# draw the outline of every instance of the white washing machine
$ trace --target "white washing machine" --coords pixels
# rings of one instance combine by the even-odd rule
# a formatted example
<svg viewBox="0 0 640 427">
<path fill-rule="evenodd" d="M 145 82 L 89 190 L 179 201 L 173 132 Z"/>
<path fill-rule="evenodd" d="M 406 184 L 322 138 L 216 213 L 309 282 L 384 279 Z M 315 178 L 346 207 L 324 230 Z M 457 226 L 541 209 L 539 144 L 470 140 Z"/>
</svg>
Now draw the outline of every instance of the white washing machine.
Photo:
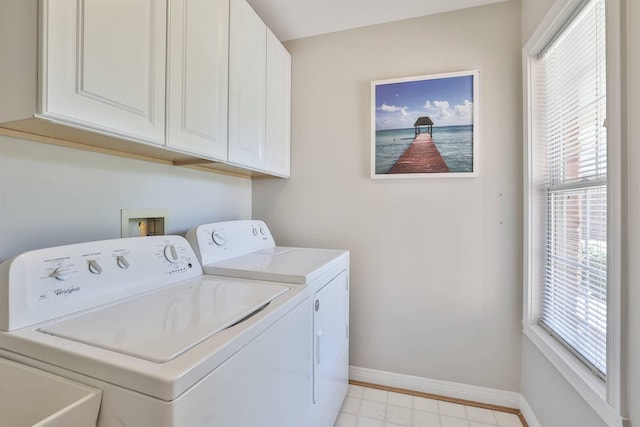
<svg viewBox="0 0 640 427">
<path fill-rule="evenodd" d="M 199 262 L 187 241 L 179 236 L 158 236 L 102 241 L 31 251 L 0 264 L 0 356 L 99 388 L 103 391 L 98 427 L 218 426 L 223 427 L 302 427 L 310 417 L 311 406 L 307 398 L 312 387 L 308 364 L 313 355 L 309 329 L 312 323 L 311 300 L 305 290 L 291 285 L 203 275 Z"/>
<path fill-rule="evenodd" d="M 306 290 L 312 298 L 313 334 L 313 360 L 310 368 L 313 381 L 312 407 L 311 418 L 305 426 L 332 427 L 348 389 L 349 325 L 349 252 L 344 250 L 283 247 L 277 246 L 266 223 L 256 220 L 240 220 L 206 224 L 190 229 L 186 236 L 201 261 L 205 273 L 223 276 L 265 281 L 289 283 Z"/>
</svg>

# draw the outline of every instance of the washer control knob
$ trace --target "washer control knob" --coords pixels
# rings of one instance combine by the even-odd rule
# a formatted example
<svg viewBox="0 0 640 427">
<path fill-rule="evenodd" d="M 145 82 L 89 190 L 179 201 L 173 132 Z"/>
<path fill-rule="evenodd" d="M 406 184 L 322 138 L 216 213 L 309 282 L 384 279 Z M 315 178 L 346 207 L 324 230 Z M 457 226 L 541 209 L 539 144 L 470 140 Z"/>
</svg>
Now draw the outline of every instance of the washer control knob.
<svg viewBox="0 0 640 427">
<path fill-rule="evenodd" d="M 252 231 L 254 236 L 258 236 L 258 230 L 257 228 L 253 228 Z"/>
<path fill-rule="evenodd" d="M 70 271 L 61 269 L 62 268 L 56 268 L 50 275 L 50 277 L 57 279 L 55 280 L 65 281 L 70 279 L 71 275 Z"/>
<path fill-rule="evenodd" d="M 102 269 L 102 268 L 96 260 L 89 260 L 88 264 L 88 268 L 91 273 L 96 274 L 101 274 L 103 270 Z"/>
<path fill-rule="evenodd" d="M 118 267 L 122 269 L 128 269 L 130 265 L 128 261 L 124 256 L 120 255 L 121 256 L 117 256 L 116 261 Z"/>
<path fill-rule="evenodd" d="M 227 238 L 222 232 L 218 231 L 214 231 L 212 234 L 212 239 L 214 243 L 218 246 L 222 246 L 227 242 Z"/>
<path fill-rule="evenodd" d="M 260 234 L 264 236 L 266 235 L 266 231 L 264 227 L 260 227 Z"/>
<path fill-rule="evenodd" d="M 175 246 L 171 244 L 165 247 L 164 252 L 165 257 L 170 263 L 174 263 L 178 262 L 179 258 L 179 255 L 177 250 Z"/>
</svg>

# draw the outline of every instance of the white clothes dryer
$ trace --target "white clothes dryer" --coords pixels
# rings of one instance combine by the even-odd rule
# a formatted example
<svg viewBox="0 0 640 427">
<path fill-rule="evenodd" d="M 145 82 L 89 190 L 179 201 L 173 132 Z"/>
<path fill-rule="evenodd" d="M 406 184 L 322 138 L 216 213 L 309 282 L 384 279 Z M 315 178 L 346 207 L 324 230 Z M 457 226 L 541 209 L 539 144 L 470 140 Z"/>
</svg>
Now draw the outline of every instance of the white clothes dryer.
<svg viewBox="0 0 640 427">
<path fill-rule="evenodd" d="M 31 251 L 0 264 L 0 356 L 98 388 L 103 391 L 98 427 L 178 427 L 250 427 L 301 427 L 310 417 L 311 406 L 307 398 L 312 387 L 308 364 L 313 355 L 308 331 L 312 323 L 310 299 L 303 289 L 291 285 L 204 275 L 190 244 L 181 236 L 156 236 L 85 243 Z"/>
<path fill-rule="evenodd" d="M 262 220 L 237 220 L 200 225 L 188 231 L 186 237 L 193 247 L 203 267 L 204 273 L 223 276 L 265 281 L 290 283 L 306 290 L 312 298 L 313 334 L 313 362 L 310 368 L 313 380 L 312 415 L 307 427 L 332 427 L 348 389 L 349 351 L 349 251 L 343 250 L 285 247 L 277 246 L 269 229 Z"/>
</svg>

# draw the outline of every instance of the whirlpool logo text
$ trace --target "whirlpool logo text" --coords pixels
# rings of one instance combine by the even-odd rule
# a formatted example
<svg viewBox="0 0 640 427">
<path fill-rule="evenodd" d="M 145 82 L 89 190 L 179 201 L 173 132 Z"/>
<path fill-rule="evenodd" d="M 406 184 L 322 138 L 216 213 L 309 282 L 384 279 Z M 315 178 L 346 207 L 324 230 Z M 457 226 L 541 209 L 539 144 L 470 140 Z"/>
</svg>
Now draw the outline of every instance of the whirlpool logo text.
<svg viewBox="0 0 640 427">
<path fill-rule="evenodd" d="M 52 292 L 54 292 L 56 296 L 61 296 L 66 297 L 70 295 L 75 292 L 79 291 L 81 287 L 77 286 L 76 287 L 72 287 L 64 289 L 56 289 Z"/>
</svg>

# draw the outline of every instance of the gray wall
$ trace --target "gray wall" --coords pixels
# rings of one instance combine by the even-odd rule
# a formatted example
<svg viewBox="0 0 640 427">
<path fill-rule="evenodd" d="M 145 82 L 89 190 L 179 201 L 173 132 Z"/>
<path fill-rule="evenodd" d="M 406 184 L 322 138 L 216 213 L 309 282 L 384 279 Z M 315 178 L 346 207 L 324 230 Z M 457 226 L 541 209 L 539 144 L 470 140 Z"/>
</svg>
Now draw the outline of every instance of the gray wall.
<svg viewBox="0 0 640 427">
<path fill-rule="evenodd" d="M 292 174 L 288 181 L 253 181 L 253 216 L 267 221 L 280 245 L 350 248 L 352 257 L 351 317 L 351 364 L 355 366 L 514 391 L 520 391 L 521 247 L 521 103 L 520 2 L 510 2 L 291 41 L 285 45 L 293 57 Z M 377 180 L 369 179 L 370 139 L 370 82 L 375 80 L 474 69 L 480 70 L 479 129 L 480 176 L 476 178 L 454 179 Z"/>
<path fill-rule="evenodd" d="M 183 233 L 189 228 L 204 222 L 240 218 L 251 218 L 251 180 L 233 177 L 71 149 L 0 136 L 0 261 L 31 249 L 88 241 L 120 237 L 120 209 L 168 208 L 170 216 L 168 234 Z"/>
<path fill-rule="evenodd" d="M 521 30 L 522 38 L 522 45 L 524 46 L 548 12 L 554 4 L 556 0 L 521 0 L 522 26 Z"/>
<path fill-rule="evenodd" d="M 636 142 L 640 139 L 640 123 L 637 119 L 640 115 L 640 53 L 640 2 L 635 0 L 622 1 L 629 9 L 622 14 L 628 25 L 627 44 L 622 57 L 626 57 L 628 85 L 623 91 L 628 99 L 628 106 L 623 107 L 623 127 L 628 136 L 623 142 L 623 157 L 627 162 L 623 167 L 623 205 L 628 222 L 623 228 L 623 234 L 627 239 L 628 258 L 624 260 L 623 281 L 623 304 L 627 304 L 623 322 L 624 353 L 626 360 L 623 366 L 623 376 L 627 383 L 625 405 L 633 427 L 640 426 L 640 341 L 640 312 L 637 307 L 640 296 L 640 264 L 635 260 L 640 259 L 640 185 L 640 170 L 634 166 L 640 163 L 640 148 Z M 564 427 L 568 425 L 567 414 L 573 414 L 571 425 L 590 426 L 605 426 L 604 422 L 589 408 L 583 400 L 527 338 L 523 336 L 522 357 L 522 393 L 530 404 L 542 425 L 546 427 Z M 522 0 L 522 24 L 523 46 L 553 4 L 554 0 Z"/>
<path fill-rule="evenodd" d="M 541 426 L 546 427 L 605 427 L 606 425 L 569 383 L 559 373 L 548 360 L 527 337 L 523 335 L 522 356 L 522 388 L 521 392 L 534 412 Z"/>
</svg>

